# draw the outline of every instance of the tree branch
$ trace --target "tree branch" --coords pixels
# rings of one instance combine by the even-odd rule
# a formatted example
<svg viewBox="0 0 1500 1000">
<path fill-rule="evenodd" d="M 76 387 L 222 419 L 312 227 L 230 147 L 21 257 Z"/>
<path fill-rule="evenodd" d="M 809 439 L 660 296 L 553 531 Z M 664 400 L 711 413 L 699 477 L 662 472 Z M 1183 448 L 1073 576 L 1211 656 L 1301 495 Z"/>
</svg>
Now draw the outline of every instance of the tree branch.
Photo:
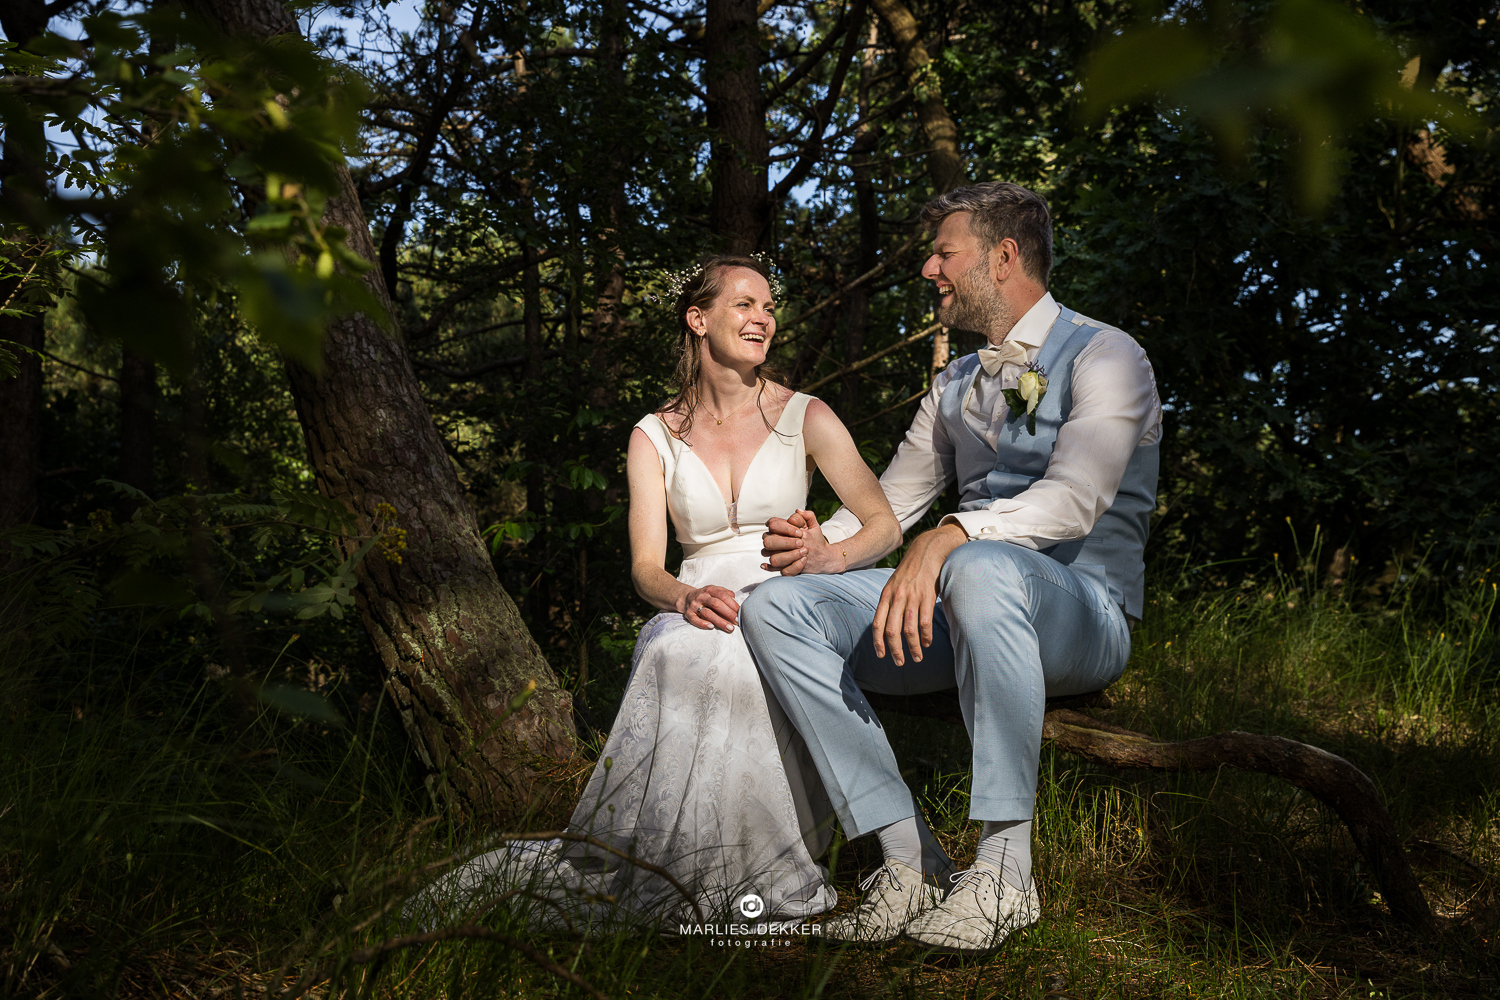
<svg viewBox="0 0 1500 1000">
<path fill-rule="evenodd" d="M 1231 732 L 1179 742 L 1165 742 L 1092 718 L 1075 709 L 1092 704 L 1110 704 L 1103 692 L 1049 702 L 1041 735 L 1061 750 L 1115 768 L 1183 772 L 1211 771 L 1226 766 L 1281 778 L 1330 806 L 1345 824 L 1357 848 L 1374 871 L 1392 915 L 1424 933 L 1436 930 L 1431 910 L 1416 879 L 1378 789 L 1371 779 L 1347 760 L 1310 745 L 1278 736 Z M 865 692 L 871 707 L 964 724 L 956 693 L 941 693 L 904 698 Z"/>
<path fill-rule="evenodd" d="M 829 49 L 848 28 L 850 23 L 849 13 L 847 7 L 840 19 L 819 42 L 812 47 L 803 61 L 778 83 L 769 90 L 766 99 L 768 104 L 788 92 L 815 69 Z"/>
<path fill-rule="evenodd" d="M 793 328 L 825 308 L 839 301 L 844 295 L 887 270 L 907 252 L 924 238 L 925 233 L 919 233 L 904 244 L 889 254 L 880 264 L 861 275 L 840 289 L 786 323 L 778 325 L 778 332 Z M 784 340 L 783 345 L 789 342 Z"/>
<path fill-rule="evenodd" d="M 850 31 L 846 35 L 833 75 L 823 99 L 814 108 L 812 128 L 803 146 L 798 161 L 774 188 L 771 194 L 772 202 L 780 202 L 792 190 L 806 178 L 823 149 L 827 125 L 842 94 L 843 84 L 855 52 L 861 42 L 858 32 Z M 862 21 L 865 13 L 866 0 L 856 0 L 848 18 L 851 23 Z"/>
<path fill-rule="evenodd" d="M 937 323 L 905 338 L 899 342 L 867 356 L 822 379 L 800 388 L 801 392 L 808 393 L 846 375 L 859 371 L 878 360 L 914 343 L 931 336 L 942 328 L 942 323 Z"/>
</svg>

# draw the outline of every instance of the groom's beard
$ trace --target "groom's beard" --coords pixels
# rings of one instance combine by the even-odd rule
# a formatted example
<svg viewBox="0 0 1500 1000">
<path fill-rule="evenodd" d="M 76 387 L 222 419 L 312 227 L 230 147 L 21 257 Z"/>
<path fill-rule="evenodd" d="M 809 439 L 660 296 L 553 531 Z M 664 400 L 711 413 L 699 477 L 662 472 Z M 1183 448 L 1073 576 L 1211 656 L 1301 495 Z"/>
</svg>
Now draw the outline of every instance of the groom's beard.
<svg viewBox="0 0 1500 1000">
<path fill-rule="evenodd" d="M 1007 304 L 989 279 L 988 254 L 985 259 L 977 263 L 956 279 L 951 302 L 937 308 L 937 319 L 945 326 L 990 337 L 993 333 L 1005 334 L 1015 325 L 1016 317 L 1011 316 Z"/>
</svg>

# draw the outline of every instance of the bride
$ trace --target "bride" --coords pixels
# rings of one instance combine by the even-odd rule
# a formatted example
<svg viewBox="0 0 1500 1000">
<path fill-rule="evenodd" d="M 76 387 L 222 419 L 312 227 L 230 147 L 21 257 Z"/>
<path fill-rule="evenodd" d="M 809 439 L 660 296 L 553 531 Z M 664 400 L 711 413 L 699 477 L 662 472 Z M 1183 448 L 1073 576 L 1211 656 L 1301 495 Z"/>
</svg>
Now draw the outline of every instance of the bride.
<svg viewBox="0 0 1500 1000">
<path fill-rule="evenodd" d="M 705 916 L 799 918 L 830 909 L 838 898 L 815 859 L 831 838 L 831 811 L 805 749 L 765 688 L 737 626 L 740 602 L 758 583 L 776 574 L 763 560 L 761 537 L 770 518 L 799 512 L 810 536 L 818 530 L 812 513 L 803 509 L 813 469 L 820 470 L 865 527 L 838 546 L 808 545 L 791 571 L 836 573 L 898 543 L 901 532 L 883 493 L 841 422 L 826 404 L 769 380 L 763 372 L 776 327 L 771 279 L 764 264 L 751 257 L 711 256 L 686 274 L 676 301 L 680 355 L 676 373 L 679 395 L 635 426 L 627 450 L 633 583 L 642 597 L 661 611 L 640 632 L 627 691 L 603 751 L 569 826 L 668 871 L 694 895 Z M 594 889 L 637 912 L 686 913 L 686 900 L 664 879 L 588 844 L 573 843 L 563 854 L 567 862 L 593 878 Z M 669 517 L 685 556 L 675 578 L 665 567 Z M 763 900 L 761 912 L 734 906 L 751 892 Z"/>
<path fill-rule="evenodd" d="M 832 811 L 807 751 L 762 681 L 737 624 L 741 601 L 757 584 L 777 574 L 764 560 L 761 537 L 770 518 L 790 516 L 808 542 L 786 572 L 839 573 L 898 545 L 901 530 L 873 473 L 863 461 L 846 429 L 826 404 L 775 383 L 763 372 L 776 328 L 772 279 L 761 260 L 737 256 L 710 256 L 675 280 L 679 346 L 676 397 L 635 425 L 627 453 L 633 582 L 642 597 L 661 611 L 641 630 L 622 707 L 568 827 L 652 867 L 642 867 L 584 841 L 553 842 L 546 851 L 513 847 L 477 857 L 444 880 L 433 899 L 476 899 L 495 875 L 530 873 L 534 887 L 581 905 L 585 914 L 692 920 L 693 906 L 677 887 L 685 888 L 707 920 L 803 918 L 833 908 L 838 896 L 815 861 L 831 840 Z M 803 509 L 813 470 L 820 470 L 864 527 L 844 542 L 827 546 L 812 511 Z M 669 518 L 685 556 L 676 577 L 665 569 Z M 937 869 L 941 849 L 926 835 L 924 843 Z"/>
</svg>

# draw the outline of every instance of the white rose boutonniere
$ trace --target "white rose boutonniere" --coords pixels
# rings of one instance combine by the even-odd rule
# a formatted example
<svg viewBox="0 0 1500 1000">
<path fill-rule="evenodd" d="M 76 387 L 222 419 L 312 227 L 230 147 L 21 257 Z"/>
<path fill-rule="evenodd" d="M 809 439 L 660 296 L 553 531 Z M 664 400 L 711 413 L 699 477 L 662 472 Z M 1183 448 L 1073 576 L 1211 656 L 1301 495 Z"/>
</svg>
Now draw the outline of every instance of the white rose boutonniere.
<svg viewBox="0 0 1500 1000">
<path fill-rule="evenodd" d="M 1047 392 L 1048 382 L 1045 372 L 1041 365 L 1031 362 L 1020 377 L 1017 388 L 1002 390 L 1010 412 L 1010 418 L 1017 418 L 1024 414 L 1027 418 L 1027 428 L 1030 434 L 1035 435 L 1035 411 Z"/>
</svg>

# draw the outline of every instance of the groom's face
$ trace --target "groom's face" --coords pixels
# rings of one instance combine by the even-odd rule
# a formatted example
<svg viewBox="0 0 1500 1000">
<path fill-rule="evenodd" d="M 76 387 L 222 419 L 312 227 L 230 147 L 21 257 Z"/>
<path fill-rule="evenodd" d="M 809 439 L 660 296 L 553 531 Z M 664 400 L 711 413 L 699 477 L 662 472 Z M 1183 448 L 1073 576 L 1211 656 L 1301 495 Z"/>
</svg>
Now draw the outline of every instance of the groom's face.
<svg viewBox="0 0 1500 1000">
<path fill-rule="evenodd" d="M 986 334 L 1004 317 L 1005 305 L 989 272 L 989 253 L 983 249 L 969 226 L 970 212 L 957 212 L 942 219 L 934 238 L 934 251 L 922 270 L 923 276 L 934 282 L 939 298 L 936 313 L 937 319 L 946 327 Z"/>
</svg>

